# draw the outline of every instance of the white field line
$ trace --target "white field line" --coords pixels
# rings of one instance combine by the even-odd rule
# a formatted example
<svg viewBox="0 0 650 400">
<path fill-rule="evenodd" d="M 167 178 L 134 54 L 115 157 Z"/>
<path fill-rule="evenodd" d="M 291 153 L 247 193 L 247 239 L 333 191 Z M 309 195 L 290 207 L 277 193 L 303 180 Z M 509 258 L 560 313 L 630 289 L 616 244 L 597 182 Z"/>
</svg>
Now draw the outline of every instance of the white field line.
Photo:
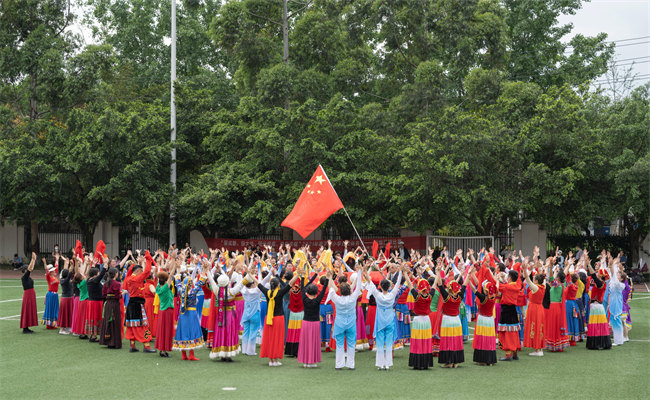
<svg viewBox="0 0 650 400">
<path fill-rule="evenodd" d="M 20 317 L 20 314 L 16 315 L 4 317 L 1 317 L 0 320 L 12 320 L 17 317 Z M 45 311 L 38 311 L 37 314 L 41 314 Z"/>
<path fill-rule="evenodd" d="M 22 301 L 22 298 L 18 298 L 20 299 L 14 299 L 4 300 L 0 301 L 0 303 L 10 302 L 21 301 Z M 40 299 L 42 299 L 46 297 L 44 296 L 38 296 L 35 298 Z"/>
</svg>

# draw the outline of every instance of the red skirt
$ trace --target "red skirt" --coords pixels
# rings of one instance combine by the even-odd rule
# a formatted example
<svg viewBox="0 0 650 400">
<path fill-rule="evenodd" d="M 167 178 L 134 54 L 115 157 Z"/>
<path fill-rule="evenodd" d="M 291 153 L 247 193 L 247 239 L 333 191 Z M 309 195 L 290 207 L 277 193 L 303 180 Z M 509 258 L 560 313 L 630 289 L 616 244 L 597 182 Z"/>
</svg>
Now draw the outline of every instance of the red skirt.
<svg viewBox="0 0 650 400">
<path fill-rule="evenodd" d="M 567 332 L 566 315 L 563 304 L 559 303 L 551 302 L 549 310 L 545 310 L 544 341 L 545 340 L 545 349 L 553 352 L 562 351 L 569 346 L 569 340 Z"/>
<path fill-rule="evenodd" d="M 366 329 L 368 341 L 371 346 L 374 342 L 374 328 L 376 316 L 376 305 L 369 305 L 367 309 L 366 324 Z"/>
<path fill-rule="evenodd" d="M 284 316 L 274 316 L 272 325 L 264 324 L 260 354 L 260 358 L 280 359 L 283 358 L 285 335 L 285 330 Z M 273 310 L 269 310 L 269 312 L 273 312 Z"/>
<path fill-rule="evenodd" d="M 153 301 L 154 303 L 154 298 L 145 298 L 145 310 L 149 323 L 149 327 L 151 332 L 151 336 L 155 338 L 156 336 L 156 315 L 154 312 L 154 308 Z"/>
<path fill-rule="evenodd" d="M 155 349 L 162 351 L 172 351 L 174 332 L 174 308 L 169 308 L 158 312 L 156 321 L 157 323 L 156 331 L 158 335 L 155 342 Z"/>
<path fill-rule="evenodd" d="M 20 328 L 27 328 L 33 326 L 38 326 L 37 308 L 35 292 L 33 288 L 24 291 L 22 303 L 20 324 Z"/>
<path fill-rule="evenodd" d="M 99 300 L 88 300 L 88 305 L 86 313 L 85 323 L 85 327 L 84 331 L 86 335 L 90 335 L 94 336 L 100 334 L 102 321 L 103 317 L 103 301 Z"/>
<path fill-rule="evenodd" d="M 530 302 L 527 310 L 524 331 L 524 339 L 523 346 L 529 348 L 538 350 L 544 348 L 544 326 L 545 314 L 544 309 L 541 304 Z"/>
<path fill-rule="evenodd" d="M 57 326 L 61 328 L 72 328 L 73 317 L 74 301 L 72 297 L 67 298 L 61 298 L 60 302 L 59 311 L 59 318 L 58 316 Z"/>
<path fill-rule="evenodd" d="M 86 317 L 89 301 L 87 300 L 79 300 L 76 310 L 74 314 L 73 319 L 72 332 L 79 335 L 83 335 L 85 331 L 85 323 Z"/>
</svg>

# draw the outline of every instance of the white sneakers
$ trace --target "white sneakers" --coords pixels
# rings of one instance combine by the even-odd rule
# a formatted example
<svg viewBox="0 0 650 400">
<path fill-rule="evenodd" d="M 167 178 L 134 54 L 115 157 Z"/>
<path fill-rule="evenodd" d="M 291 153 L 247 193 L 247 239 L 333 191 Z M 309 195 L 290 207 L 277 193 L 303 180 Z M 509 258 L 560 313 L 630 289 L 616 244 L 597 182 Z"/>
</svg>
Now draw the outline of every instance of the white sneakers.
<svg viewBox="0 0 650 400">
<path fill-rule="evenodd" d="M 388 366 L 381 366 L 383 367 L 378 367 L 378 370 L 389 370 L 390 367 Z"/>
<path fill-rule="evenodd" d="M 69 328 L 62 328 L 58 333 L 62 335 L 67 335 L 71 334 L 71 330 L 70 332 Z"/>
<path fill-rule="evenodd" d="M 280 362 L 269 362 L 269 366 L 273 367 L 280 366 L 283 364 Z"/>
<path fill-rule="evenodd" d="M 538 351 L 530 353 L 529 352 L 529 356 L 538 356 L 540 357 L 544 355 L 542 350 L 537 352 Z"/>
</svg>

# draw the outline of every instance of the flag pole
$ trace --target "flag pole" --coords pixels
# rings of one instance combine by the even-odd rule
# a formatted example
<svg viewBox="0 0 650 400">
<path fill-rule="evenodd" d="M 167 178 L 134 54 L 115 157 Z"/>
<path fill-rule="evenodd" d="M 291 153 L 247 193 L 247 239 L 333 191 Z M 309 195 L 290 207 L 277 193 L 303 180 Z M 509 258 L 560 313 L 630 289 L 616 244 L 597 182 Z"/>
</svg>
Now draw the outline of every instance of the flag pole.
<svg viewBox="0 0 650 400">
<path fill-rule="evenodd" d="M 361 245 L 367 253 L 367 250 L 364 243 L 359 234 L 347 211 L 345 207 L 343 207 L 343 209 L 351 224 L 356 234 L 360 241 Z"/>
<path fill-rule="evenodd" d="M 355 232 L 357 236 L 360 241 L 361 245 L 364 249 L 365 252 L 368 253 L 364 243 L 359 234 L 345 207 L 343 207 L 343 209 Z M 335 188 L 334 188 L 325 171 L 321 164 L 319 163 L 318 167 L 322 170 L 324 175 L 331 187 L 334 191 L 337 197 L 338 197 L 338 195 Z"/>
</svg>

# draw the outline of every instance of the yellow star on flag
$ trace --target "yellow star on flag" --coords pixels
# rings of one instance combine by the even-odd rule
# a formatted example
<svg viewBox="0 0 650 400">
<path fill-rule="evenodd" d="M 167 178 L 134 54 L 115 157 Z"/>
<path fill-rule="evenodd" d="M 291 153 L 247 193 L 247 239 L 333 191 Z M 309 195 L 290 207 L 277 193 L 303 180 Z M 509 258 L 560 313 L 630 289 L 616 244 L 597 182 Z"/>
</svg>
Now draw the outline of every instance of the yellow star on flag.
<svg viewBox="0 0 650 400">
<path fill-rule="evenodd" d="M 316 183 L 320 183 L 322 185 L 325 180 L 324 180 L 322 175 L 318 175 L 315 180 Z"/>
</svg>

